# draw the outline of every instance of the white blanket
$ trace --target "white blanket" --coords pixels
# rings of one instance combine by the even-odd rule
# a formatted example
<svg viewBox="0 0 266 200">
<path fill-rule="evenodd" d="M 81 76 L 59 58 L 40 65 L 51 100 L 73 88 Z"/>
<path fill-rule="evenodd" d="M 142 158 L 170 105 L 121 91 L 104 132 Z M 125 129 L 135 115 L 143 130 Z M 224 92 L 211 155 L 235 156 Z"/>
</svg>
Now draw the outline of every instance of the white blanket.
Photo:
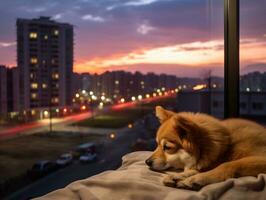
<svg viewBox="0 0 266 200">
<path fill-rule="evenodd" d="M 62 189 L 57 190 L 37 199 L 40 200 L 93 200 L 126 200 L 130 199 L 135 200 L 186 200 L 184 199 L 199 200 L 206 199 L 210 200 L 214 199 L 231 200 L 259 200 L 261 199 L 266 200 L 266 190 L 265 186 L 266 174 L 261 174 L 257 177 L 244 177 L 236 179 L 230 179 L 224 182 L 219 183 L 206 186 L 197 192 L 193 191 L 167 187 L 162 184 L 162 179 L 164 174 L 149 170 L 144 161 L 152 152 L 135 152 L 125 155 L 123 158 L 123 164 L 119 169 L 112 171 L 107 171 L 86 179 L 74 182 Z"/>
</svg>

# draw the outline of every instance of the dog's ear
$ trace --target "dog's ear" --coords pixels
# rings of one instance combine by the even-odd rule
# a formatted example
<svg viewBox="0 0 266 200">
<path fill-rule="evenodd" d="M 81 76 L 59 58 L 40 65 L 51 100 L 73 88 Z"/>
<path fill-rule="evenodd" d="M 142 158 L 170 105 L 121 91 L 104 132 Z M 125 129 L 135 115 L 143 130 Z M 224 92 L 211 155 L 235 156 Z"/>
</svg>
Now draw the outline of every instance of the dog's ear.
<svg viewBox="0 0 266 200">
<path fill-rule="evenodd" d="M 164 122 L 175 114 L 174 112 L 166 110 L 160 106 L 156 106 L 156 115 L 158 118 L 160 122 L 161 123 L 163 123 Z"/>
<path fill-rule="evenodd" d="M 185 118 L 186 117 L 180 116 L 176 116 L 175 119 L 176 129 L 181 140 L 182 141 L 186 140 L 190 142 L 193 137 L 193 133 L 198 130 L 198 128 L 196 124 L 190 120 Z"/>
</svg>

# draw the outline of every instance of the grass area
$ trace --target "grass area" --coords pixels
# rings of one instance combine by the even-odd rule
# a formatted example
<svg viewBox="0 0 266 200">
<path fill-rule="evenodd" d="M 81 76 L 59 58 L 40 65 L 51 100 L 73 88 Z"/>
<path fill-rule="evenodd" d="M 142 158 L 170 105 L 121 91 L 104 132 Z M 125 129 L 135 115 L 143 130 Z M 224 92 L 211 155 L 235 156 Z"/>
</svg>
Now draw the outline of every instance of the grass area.
<svg viewBox="0 0 266 200">
<path fill-rule="evenodd" d="M 134 107 L 117 110 L 111 110 L 107 112 L 99 114 L 100 115 L 95 116 L 92 118 L 87 119 L 74 124 L 72 125 L 79 126 L 91 127 L 100 128 L 119 128 L 127 126 L 130 123 L 132 123 L 138 119 L 149 113 L 153 112 L 155 108 L 155 106 L 159 105 L 164 106 L 173 106 L 175 103 L 175 98 L 168 98 L 166 99 L 162 99 L 158 101 L 143 104 L 134 106 Z"/>
<path fill-rule="evenodd" d="M 34 163 L 40 160 L 55 160 L 60 154 L 65 153 L 69 151 L 74 147 L 79 144 L 99 139 L 102 136 L 90 135 L 84 135 L 82 136 L 74 134 L 68 133 L 63 134 L 61 133 L 54 133 L 53 135 L 41 134 L 32 135 L 15 138 L 8 140 L 0 140 L 0 180 L 5 180 L 9 178 L 18 176 L 24 173 L 31 168 Z"/>
</svg>

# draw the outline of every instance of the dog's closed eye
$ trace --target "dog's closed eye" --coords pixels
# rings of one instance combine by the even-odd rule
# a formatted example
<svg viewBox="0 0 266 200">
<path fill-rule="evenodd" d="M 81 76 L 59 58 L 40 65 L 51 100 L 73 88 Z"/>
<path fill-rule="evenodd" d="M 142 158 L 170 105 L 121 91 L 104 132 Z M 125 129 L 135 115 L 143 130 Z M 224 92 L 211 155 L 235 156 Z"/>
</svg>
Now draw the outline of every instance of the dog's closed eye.
<svg viewBox="0 0 266 200">
<path fill-rule="evenodd" d="M 173 148 L 169 146 L 166 145 L 166 143 L 163 147 L 164 152 L 165 151 L 170 150 Z"/>
</svg>

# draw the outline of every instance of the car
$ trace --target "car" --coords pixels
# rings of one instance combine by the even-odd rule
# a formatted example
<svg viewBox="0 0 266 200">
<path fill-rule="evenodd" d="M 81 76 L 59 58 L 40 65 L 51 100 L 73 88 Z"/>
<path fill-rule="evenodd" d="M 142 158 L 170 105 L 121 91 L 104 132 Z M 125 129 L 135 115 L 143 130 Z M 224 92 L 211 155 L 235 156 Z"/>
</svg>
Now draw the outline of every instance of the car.
<svg viewBox="0 0 266 200">
<path fill-rule="evenodd" d="M 34 164 L 30 170 L 28 172 L 28 176 L 29 174 L 30 178 L 34 178 L 33 179 L 39 178 L 48 174 L 56 170 L 57 168 L 57 167 L 56 163 L 52 162 L 48 160 L 43 160 L 41 161 L 40 161 Z"/>
<path fill-rule="evenodd" d="M 80 156 L 79 160 L 81 161 L 79 162 L 85 163 L 92 162 L 96 160 L 97 158 L 97 154 L 95 153 L 90 153 L 88 152 L 86 153 L 81 156 Z"/>
<path fill-rule="evenodd" d="M 73 159 L 73 158 L 72 154 L 68 153 L 64 154 L 63 154 L 56 160 L 56 164 L 61 167 L 66 166 L 72 163 Z"/>
</svg>

